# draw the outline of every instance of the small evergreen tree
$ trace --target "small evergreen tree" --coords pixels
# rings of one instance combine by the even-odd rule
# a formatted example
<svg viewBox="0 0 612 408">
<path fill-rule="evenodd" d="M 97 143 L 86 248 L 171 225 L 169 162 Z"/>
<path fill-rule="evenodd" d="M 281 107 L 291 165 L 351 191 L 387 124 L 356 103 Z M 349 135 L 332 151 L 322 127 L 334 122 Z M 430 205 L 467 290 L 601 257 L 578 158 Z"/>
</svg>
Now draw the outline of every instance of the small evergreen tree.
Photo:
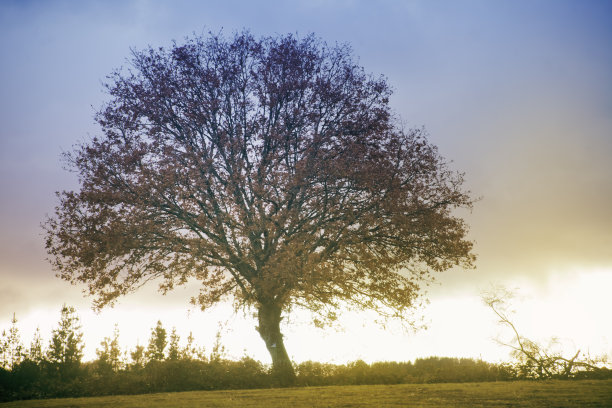
<svg viewBox="0 0 612 408">
<path fill-rule="evenodd" d="M 225 345 L 224 347 L 221 341 L 221 325 L 220 325 L 215 337 L 215 342 L 213 345 L 213 347 L 209 358 L 211 362 L 216 362 L 220 361 L 225 354 Z"/>
<path fill-rule="evenodd" d="M 44 354 L 40 329 L 41 328 L 37 327 L 28 351 L 28 359 L 32 361 L 37 364 L 41 364 L 45 359 L 45 354 Z"/>
<path fill-rule="evenodd" d="M 137 344 L 135 348 L 131 353 L 130 351 L 130 357 L 132 361 L 132 366 L 131 364 L 132 369 L 139 369 L 143 367 L 144 366 L 145 358 L 145 351 L 144 346 Z"/>
<path fill-rule="evenodd" d="M 73 378 L 78 373 L 83 355 L 83 344 L 80 320 L 73 307 L 69 307 L 64 304 L 61 310 L 61 317 L 58 328 L 54 329 L 47 353 L 47 357 L 53 369 L 63 380 Z"/>
<path fill-rule="evenodd" d="M 115 325 L 112 338 L 110 337 L 105 337 L 101 343 L 101 349 L 97 349 L 96 353 L 98 356 L 98 365 L 100 372 L 104 373 L 115 372 L 119 371 L 121 368 L 121 351 L 119 345 L 119 331 L 118 326 L 116 323 Z"/>
<path fill-rule="evenodd" d="M 6 351 L 6 341 L 7 335 L 6 330 L 3 330 L 0 339 L 0 368 L 4 369 L 4 367 L 5 369 L 7 364 Z"/>
<path fill-rule="evenodd" d="M 151 335 L 145 356 L 146 356 L 147 361 L 160 361 L 164 360 L 165 355 L 164 351 L 167 344 L 167 335 L 166 331 L 163 327 L 161 321 L 158 320 L 157 325 L 151 330 Z"/>
<path fill-rule="evenodd" d="M 181 356 L 181 351 L 179 347 L 180 337 L 176 331 L 176 327 L 173 327 L 169 340 L 167 356 L 168 356 L 168 360 L 173 361 L 179 360 Z"/>
<path fill-rule="evenodd" d="M 185 346 L 181 351 L 181 359 L 186 360 L 196 360 L 200 359 L 203 360 L 207 357 L 205 357 L 203 348 L 201 349 L 197 348 L 194 343 L 194 338 L 192 332 L 190 332 L 187 338 L 187 342 Z"/>
<path fill-rule="evenodd" d="M 11 322 L 11 326 L 7 332 L 3 331 L 1 340 L 0 341 L 0 352 L 2 359 L 0 363 L 2 367 L 11 370 L 21 362 L 24 358 L 24 348 L 22 344 L 17 326 L 17 320 L 14 312 Z"/>
</svg>

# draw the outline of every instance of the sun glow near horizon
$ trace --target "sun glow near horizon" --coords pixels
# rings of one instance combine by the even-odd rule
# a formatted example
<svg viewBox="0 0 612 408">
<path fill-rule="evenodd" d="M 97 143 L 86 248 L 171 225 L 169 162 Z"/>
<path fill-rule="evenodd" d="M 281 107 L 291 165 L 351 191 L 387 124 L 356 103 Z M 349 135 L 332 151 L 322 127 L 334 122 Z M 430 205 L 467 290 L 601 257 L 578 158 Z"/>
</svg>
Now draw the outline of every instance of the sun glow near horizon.
<svg viewBox="0 0 612 408">
<path fill-rule="evenodd" d="M 494 362 L 510 360 L 509 349 L 496 343 L 495 339 L 509 341 L 513 337 L 498 324 L 494 315 L 481 301 L 480 294 L 484 288 L 475 288 L 471 291 L 432 295 L 430 304 L 416 313 L 427 317 L 425 321 L 428 328 L 413 332 L 404 330 L 397 321 L 389 321 L 385 328 L 373 322 L 377 316 L 372 312 L 346 312 L 341 315 L 338 325 L 330 328 L 318 329 L 311 325 L 309 313 L 302 311 L 289 315 L 283 329 L 288 352 L 293 361 L 300 362 L 309 360 L 341 364 L 361 359 L 367 362 L 382 361 L 407 361 L 429 356 L 474 358 Z M 612 301 L 607 293 L 612 285 L 612 268 L 594 268 L 587 271 L 575 268 L 549 274 L 547 281 L 533 283 L 527 280 L 508 281 L 503 286 L 516 290 L 518 296 L 510 302 L 514 311 L 514 321 L 522 335 L 546 345 L 552 337 L 559 339 L 559 347 L 569 354 L 577 351 L 594 356 L 606 354 L 612 358 L 612 328 L 608 324 Z M 224 303 L 204 312 L 189 306 L 161 296 L 155 301 L 149 298 L 145 301 L 135 294 L 119 301 L 116 307 L 103 309 L 99 314 L 88 308 L 77 309 L 83 327 L 85 348 L 84 360 L 94 360 L 102 338 L 111 336 L 115 323 L 119 326 L 121 350 L 131 350 L 138 344 L 146 346 L 153 326 L 160 319 L 168 333 L 175 326 L 183 344 L 191 331 L 197 344 L 210 353 L 218 331 L 228 358 L 238 359 L 246 355 L 270 364 L 268 353 L 255 328 L 257 320 L 247 313 L 234 313 L 232 306 Z M 37 326 L 41 331 L 44 345 L 48 343 L 52 329 L 58 324 L 60 303 L 55 309 L 34 309 L 23 315 L 16 311 L 22 341 L 27 348 Z M 1 330 L 9 327 L 10 316 L 3 316 Z"/>
</svg>

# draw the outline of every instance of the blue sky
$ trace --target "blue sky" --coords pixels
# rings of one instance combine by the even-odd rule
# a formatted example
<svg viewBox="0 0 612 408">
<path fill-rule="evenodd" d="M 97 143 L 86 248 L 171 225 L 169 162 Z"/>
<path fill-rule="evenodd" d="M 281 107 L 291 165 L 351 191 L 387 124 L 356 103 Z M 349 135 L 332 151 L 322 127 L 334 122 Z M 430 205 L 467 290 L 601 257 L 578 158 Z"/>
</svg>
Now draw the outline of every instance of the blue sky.
<svg viewBox="0 0 612 408">
<path fill-rule="evenodd" d="M 431 306 L 423 314 L 432 321 L 429 333 L 417 336 L 437 336 L 435 354 L 462 354 L 439 339 L 455 330 L 443 307 L 464 307 L 465 313 L 478 313 L 478 290 L 492 281 L 518 286 L 536 299 L 551 299 L 542 312 L 551 315 L 550 304 L 567 302 L 588 315 L 585 339 L 612 341 L 608 320 L 596 311 L 612 309 L 609 299 L 584 301 L 610 282 L 612 259 L 612 3 L 607 1 L 547 1 L 154 1 L 0 1 L 0 289 L 0 322 L 8 322 L 14 311 L 21 317 L 25 331 L 50 310 L 57 315 L 62 302 L 78 305 L 86 315 L 89 300 L 81 297 L 79 290 L 55 278 L 46 260 L 40 224 L 56 204 L 54 191 L 77 188 L 76 176 L 61 169 L 60 153 L 97 132 L 92 113 L 106 100 L 101 85 L 108 73 L 124 64 L 132 48 L 168 45 L 194 33 L 223 32 L 229 35 L 246 27 L 258 36 L 291 33 L 303 35 L 313 32 L 328 42 L 349 42 L 367 72 L 386 75 L 395 91 L 392 106 L 408 126 L 425 126 L 441 153 L 453 162 L 453 168 L 465 172 L 468 187 L 481 198 L 471 214 L 466 214 L 479 258 L 475 271 L 446 271 L 430 291 Z M 161 308 L 185 315 L 187 290 L 161 299 L 151 288 L 125 299 L 116 310 L 89 317 L 104 327 L 124 308 Z M 564 329 L 552 325 L 550 336 Z M 216 315 L 201 317 L 213 323 Z M 390 344 L 396 344 L 398 337 L 389 336 Z M 346 333 L 356 330 L 347 322 Z"/>
</svg>

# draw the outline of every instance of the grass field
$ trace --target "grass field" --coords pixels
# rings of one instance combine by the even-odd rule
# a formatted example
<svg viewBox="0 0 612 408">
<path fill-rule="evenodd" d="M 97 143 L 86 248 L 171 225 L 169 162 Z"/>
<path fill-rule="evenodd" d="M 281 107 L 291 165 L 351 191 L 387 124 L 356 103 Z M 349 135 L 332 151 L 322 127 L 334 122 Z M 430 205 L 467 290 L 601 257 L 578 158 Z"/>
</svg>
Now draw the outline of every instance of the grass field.
<svg viewBox="0 0 612 408">
<path fill-rule="evenodd" d="M 595 407 L 612 407 L 612 380 L 583 380 L 579 381 L 516 382 L 445 384 L 417 384 L 362 386 L 341 386 L 298 388 L 167 393 L 127 396 L 20 401 L 0 404 L 0 408 L 17 407 L 65 407 L 69 408 L 126 407 L 140 408 L 149 407 L 173 408 L 184 407 L 285 407 L 295 408 L 326 407 L 524 407 L 574 407 L 578 408 Z"/>
</svg>

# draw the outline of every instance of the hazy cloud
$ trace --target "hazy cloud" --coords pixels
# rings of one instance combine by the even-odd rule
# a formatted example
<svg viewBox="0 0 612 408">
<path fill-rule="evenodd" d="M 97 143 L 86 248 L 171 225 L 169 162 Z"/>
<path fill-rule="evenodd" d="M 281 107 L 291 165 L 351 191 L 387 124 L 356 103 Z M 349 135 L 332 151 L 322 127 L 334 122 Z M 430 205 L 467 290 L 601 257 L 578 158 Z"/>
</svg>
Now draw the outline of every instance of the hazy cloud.
<svg viewBox="0 0 612 408">
<path fill-rule="evenodd" d="M 189 1 L 163 2 L 130 1 L 124 2 L 15 2 L 0 3 L 0 265 L 1 293 L 0 312 L 4 314 L 19 309 L 81 299 L 78 289 L 56 279 L 46 261 L 39 224 L 55 205 L 54 191 L 76 187 L 76 178 L 62 170 L 58 154 L 83 138 L 98 133 L 91 116 L 104 100 L 101 84 L 107 74 L 124 63 L 131 47 L 166 45 L 191 33 L 233 31 L 249 28 L 257 35 L 295 32 L 304 35 L 312 31 L 330 42 L 350 42 L 367 71 L 385 74 L 396 90 L 391 103 L 409 126 L 426 126 L 443 155 L 454 161 L 453 167 L 466 173 L 467 184 L 476 196 L 484 197 L 467 216 L 479 257 L 477 270 L 449 272 L 439 278 L 449 290 L 519 275 L 543 280 L 553 269 L 596 266 L 612 268 L 612 118 L 612 47 L 608 47 L 612 32 L 610 2 L 541 1 L 537 2 L 381 2 L 357 1 L 333 2 L 230 2 L 215 5 Z M 166 301 L 187 304 L 182 292 Z M 154 290 L 137 298 L 145 302 L 158 296 Z"/>
</svg>

